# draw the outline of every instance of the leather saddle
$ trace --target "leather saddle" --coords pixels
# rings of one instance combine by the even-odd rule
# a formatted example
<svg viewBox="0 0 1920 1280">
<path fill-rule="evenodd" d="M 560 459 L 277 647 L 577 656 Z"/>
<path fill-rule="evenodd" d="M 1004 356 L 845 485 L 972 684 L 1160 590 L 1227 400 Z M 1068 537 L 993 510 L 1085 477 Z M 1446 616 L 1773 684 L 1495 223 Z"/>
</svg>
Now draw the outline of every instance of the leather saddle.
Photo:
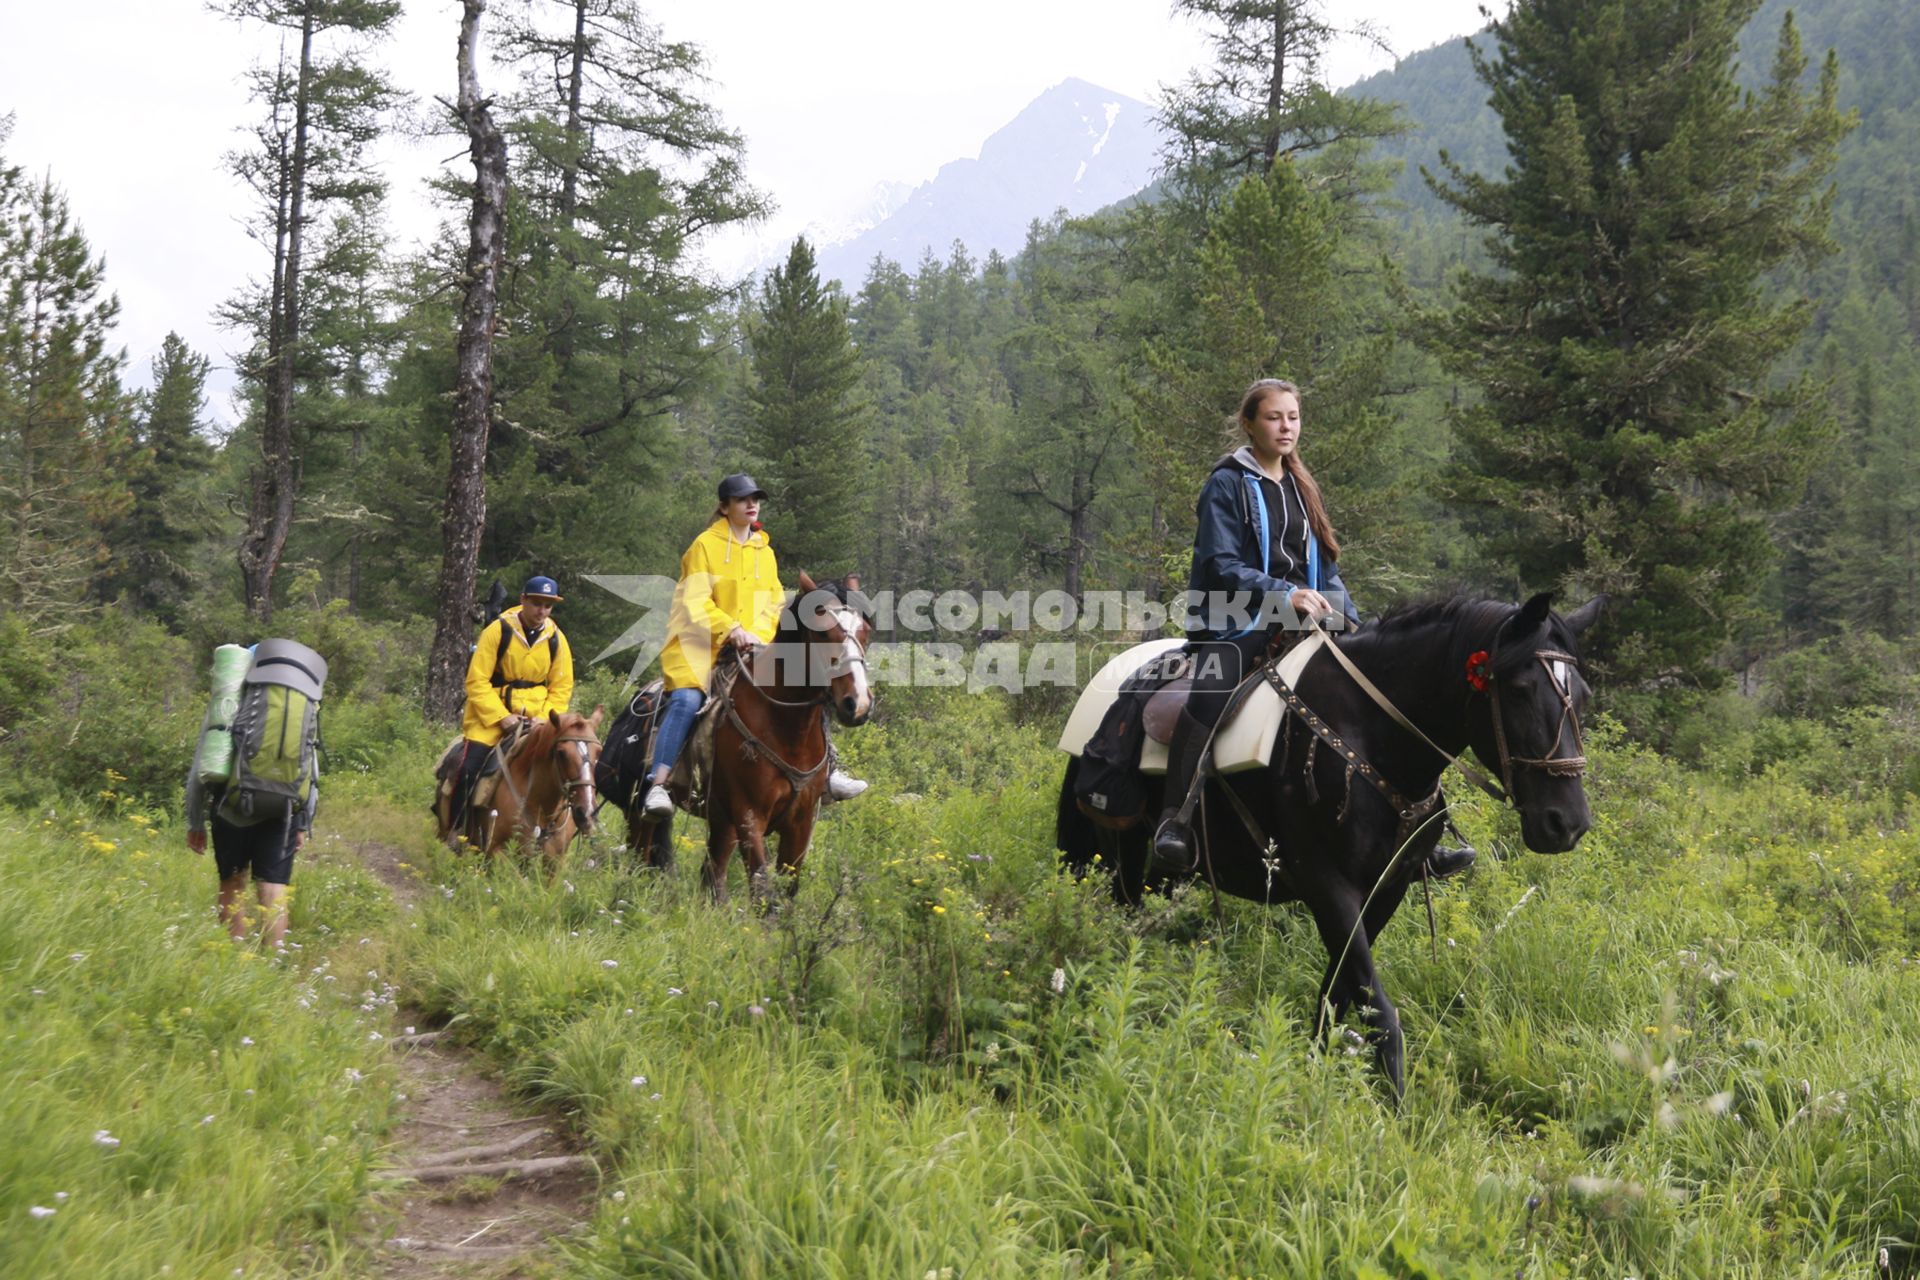
<svg viewBox="0 0 1920 1280">
<path fill-rule="evenodd" d="M 1172 681 L 1150 696 L 1145 705 L 1142 715 L 1144 729 L 1148 737 L 1154 741 L 1169 745 L 1181 714 L 1193 691 L 1194 683 L 1192 676 L 1183 676 Z"/>
</svg>

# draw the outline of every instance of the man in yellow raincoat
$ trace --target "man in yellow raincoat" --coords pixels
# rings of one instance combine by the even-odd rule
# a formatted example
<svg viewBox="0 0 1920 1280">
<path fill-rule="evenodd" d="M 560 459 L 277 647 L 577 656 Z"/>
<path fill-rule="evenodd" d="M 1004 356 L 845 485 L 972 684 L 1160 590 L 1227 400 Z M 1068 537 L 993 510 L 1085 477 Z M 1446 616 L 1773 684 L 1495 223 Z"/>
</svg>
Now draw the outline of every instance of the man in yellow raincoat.
<svg viewBox="0 0 1920 1280">
<path fill-rule="evenodd" d="M 551 616 L 553 606 L 563 599 L 553 578 L 538 574 L 527 580 L 519 602 L 481 630 L 465 678 L 466 699 L 462 722 L 463 752 L 454 829 L 459 831 L 469 794 L 489 754 L 505 734 L 530 720 L 568 710 L 575 682 L 570 646 Z"/>
</svg>

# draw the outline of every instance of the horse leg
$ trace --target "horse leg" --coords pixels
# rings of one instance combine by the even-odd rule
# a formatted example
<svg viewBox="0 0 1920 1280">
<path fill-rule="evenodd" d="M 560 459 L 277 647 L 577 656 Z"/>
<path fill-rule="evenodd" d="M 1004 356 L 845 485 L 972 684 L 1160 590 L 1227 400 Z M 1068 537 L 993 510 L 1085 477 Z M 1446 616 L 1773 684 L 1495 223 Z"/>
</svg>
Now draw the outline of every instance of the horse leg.
<svg viewBox="0 0 1920 1280">
<path fill-rule="evenodd" d="M 1387 888 L 1363 911 L 1361 890 L 1343 882 L 1335 882 L 1309 903 L 1330 962 L 1321 986 L 1316 1025 L 1331 1037 L 1347 1010 L 1358 1005 L 1371 1026 L 1378 1066 L 1390 1083 L 1396 1100 L 1404 1093 L 1404 1043 L 1397 1009 L 1386 995 L 1373 959 L 1369 924 L 1382 928 L 1405 891 Z"/>
<path fill-rule="evenodd" d="M 559 876 L 567 851 L 577 831 L 571 810 L 565 812 L 552 829 L 543 836 L 539 847 L 546 863 L 547 879 L 550 884 Z"/>
<path fill-rule="evenodd" d="M 765 822 L 758 814 L 749 813 L 742 816 L 736 823 L 737 836 L 746 856 L 746 868 L 750 894 L 759 899 L 765 899 L 769 888 L 768 860 Z"/>
<path fill-rule="evenodd" d="M 648 865 L 663 871 L 670 869 L 675 861 L 672 836 L 673 822 L 672 817 L 660 818 L 653 826 L 650 835 L 650 846 L 645 853 Z"/>
<path fill-rule="evenodd" d="M 702 868 L 702 880 L 715 905 L 723 905 L 728 901 L 727 871 L 739 834 L 732 822 L 711 822 L 708 836 L 708 857 Z"/>
<path fill-rule="evenodd" d="M 665 870 L 671 868 L 673 857 L 672 834 L 672 818 L 646 819 L 639 803 L 636 799 L 635 804 L 626 810 L 627 833 L 626 852 L 631 865 Z"/>
<path fill-rule="evenodd" d="M 807 853 L 814 824 L 814 811 L 810 810 L 792 817 L 778 832 L 779 841 L 776 867 L 782 878 L 787 895 L 790 899 L 797 894 L 799 882 L 798 875 Z"/>
</svg>

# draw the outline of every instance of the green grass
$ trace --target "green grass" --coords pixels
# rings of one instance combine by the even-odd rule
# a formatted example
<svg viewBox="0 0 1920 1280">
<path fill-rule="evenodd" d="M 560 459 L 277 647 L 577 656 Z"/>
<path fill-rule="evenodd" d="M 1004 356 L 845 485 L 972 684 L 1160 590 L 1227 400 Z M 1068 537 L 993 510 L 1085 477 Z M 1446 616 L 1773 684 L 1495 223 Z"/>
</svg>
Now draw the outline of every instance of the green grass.
<svg viewBox="0 0 1920 1280">
<path fill-rule="evenodd" d="M 435 740 L 395 701 L 340 706 L 319 851 L 296 874 L 294 937 L 336 958 L 278 968 L 222 941 L 208 911 L 213 875 L 150 816 L 0 815 L 0 996 L 6 1015 L 0 1120 L 17 1139 L 0 1158 L 0 1275 L 348 1274 L 390 1086 L 371 1029 L 384 1027 L 385 980 L 494 1057 L 514 1087 L 565 1115 L 610 1174 L 589 1230 L 556 1259 L 579 1277 L 1480 1276 L 1851 1276 L 1913 1273 L 1920 1209 L 1920 854 L 1906 795 L 1888 787 L 1824 791 L 1846 761 L 1802 754 L 1752 775 L 1688 772 L 1602 732 L 1591 736 L 1596 827 L 1573 855 L 1520 853 L 1514 819 L 1460 788 L 1458 816 L 1484 855 L 1471 877 L 1435 889 L 1435 939 L 1412 902 L 1378 950 L 1408 1032 L 1409 1095 L 1396 1110 L 1364 1054 L 1342 1038 L 1323 1052 L 1304 1033 L 1324 955 L 1303 914 L 1230 902 L 1219 926 L 1203 893 L 1186 892 L 1131 914 L 1054 870 L 1055 715 L 1024 716 L 1001 697 L 901 690 L 880 722 L 839 739 L 874 791 L 823 820 L 797 898 L 778 910 L 710 907 L 696 886 L 697 824 L 673 874 L 631 873 L 614 856 L 615 831 L 581 846 L 553 883 L 504 859 L 491 875 L 433 850 L 423 806 Z M 357 839 L 400 845 L 427 881 L 420 910 L 400 914 L 342 852 Z"/>
<path fill-rule="evenodd" d="M 324 940 L 376 931 L 386 895 L 355 867 L 304 854 L 295 872 L 293 938 L 306 943 L 283 964 L 228 941 L 213 915 L 214 869 L 185 849 L 179 829 L 107 792 L 89 813 L 63 804 L 29 813 L 0 813 L 0 1134 L 0 1274 L 10 1277 L 299 1276 L 356 1274 L 350 1242 L 365 1211 L 374 1159 L 390 1106 L 384 1046 L 368 1038 L 387 1018 L 356 1011 L 370 982 L 347 946 L 329 955 Z"/>
<path fill-rule="evenodd" d="M 1050 844 L 1057 769 L 1048 725 L 1020 725 L 998 699 L 951 694 L 895 703 L 892 719 L 841 739 L 874 791 L 823 822 L 796 902 L 771 916 L 744 902 L 716 911 L 696 892 L 691 847 L 669 877 L 615 868 L 607 840 L 581 850 L 559 881 L 430 858 L 417 820 L 362 805 L 366 821 L 408 826 L 439 889 L 409 939 L 408 986 L 498 1059 L 518 1087 L 572 1114 L 614 1179 L 573 1266 L 580 1276 L 1861 1276 L 1920 1237 L 1920 849 L 1893 797 L 1826 798 L 1783 773 L 1742 784 L 1707 780 L 1596 734 L 1596 829 L 1572 856 L 1519 855 L 1512 818 L 1462 799 L 1462 819 L 1486 856 L 1470 880 L 1437 891 L 1438 939 L 1430 945 L 1414 903 L 1381 945 L 1381 968 L 1407 1022 L 1411 1089 L 1396 1111 L 1364 1055 L 1312 1049 L 1302 1027 L 1324 959 L 1303 915 L 1230 903 L 1224 930 L 1195 893 L 1130 916 L 1054 871 Z"/>
</svg>

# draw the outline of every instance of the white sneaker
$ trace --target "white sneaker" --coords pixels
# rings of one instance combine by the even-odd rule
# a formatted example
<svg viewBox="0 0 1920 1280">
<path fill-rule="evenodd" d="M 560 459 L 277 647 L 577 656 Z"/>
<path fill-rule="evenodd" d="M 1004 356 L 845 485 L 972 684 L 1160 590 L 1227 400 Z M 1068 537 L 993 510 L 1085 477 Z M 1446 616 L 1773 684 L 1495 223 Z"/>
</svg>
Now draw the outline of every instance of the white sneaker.
<svg viewBox="0 0 1920 1280">
<path fill-rule="evenodd" d="M 869 787 L 869 783 L 838 769 L 830 771 L 827 792 L 827 796 L 830 801 L 845 801 L 859 796 Z"/>
<path fill-rule="evenodd" d="M 674 801 L 664 785 L 656 783 L 651 785 L 643 801 L 643 812 L 647 817 L 655 819 L 669 817 L 674 813 Z"/>
</svg>

